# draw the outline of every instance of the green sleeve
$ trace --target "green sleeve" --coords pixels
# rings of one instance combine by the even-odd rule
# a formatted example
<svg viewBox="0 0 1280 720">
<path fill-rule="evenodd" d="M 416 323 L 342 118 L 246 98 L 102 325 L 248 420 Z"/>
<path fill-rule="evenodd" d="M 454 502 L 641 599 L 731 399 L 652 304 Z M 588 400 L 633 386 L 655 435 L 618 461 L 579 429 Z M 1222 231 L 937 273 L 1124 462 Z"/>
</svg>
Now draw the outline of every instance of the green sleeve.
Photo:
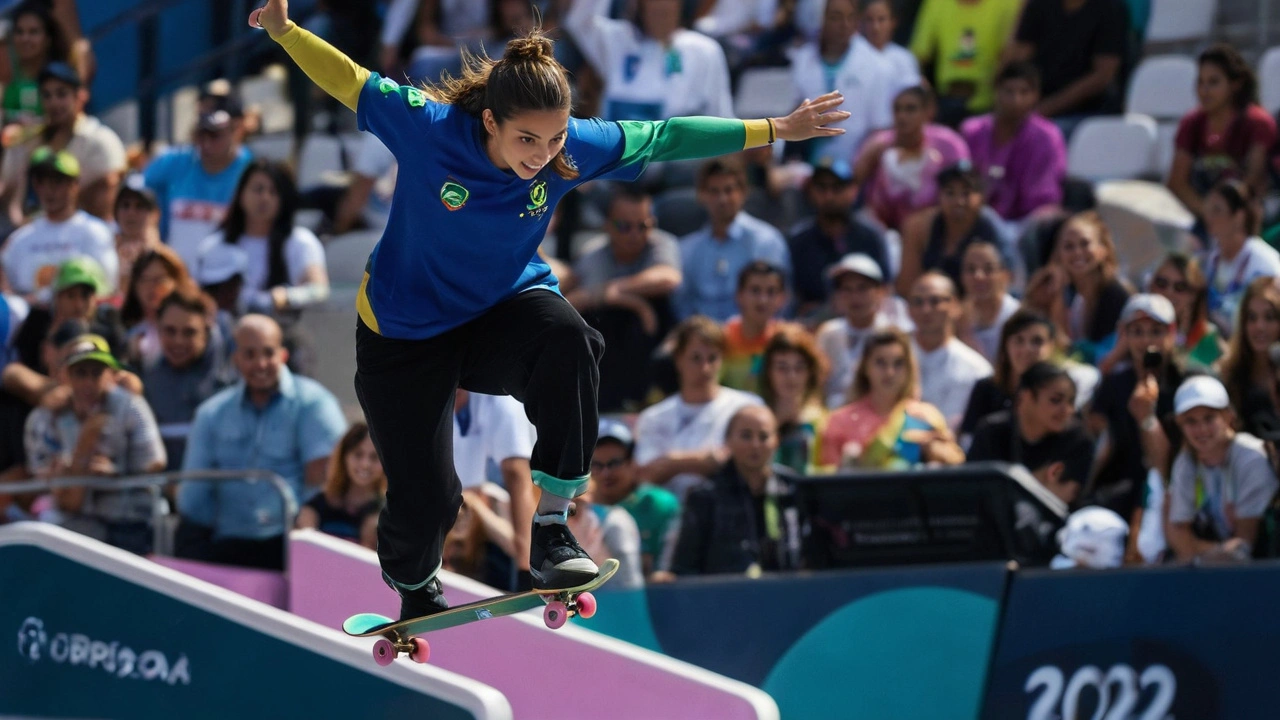
<svg viewBox="0 0 1280 720">
<path fill-rule="evenodd" d="M 747 126 L 742 120 L 713 117 L 679 117 L 664 121 L 619 121 L 625 140 L 623 155 L 618 164 L 624 166 L 640 163 L 706 158 L 742 151 L 747 143 Z"/>
</svg>

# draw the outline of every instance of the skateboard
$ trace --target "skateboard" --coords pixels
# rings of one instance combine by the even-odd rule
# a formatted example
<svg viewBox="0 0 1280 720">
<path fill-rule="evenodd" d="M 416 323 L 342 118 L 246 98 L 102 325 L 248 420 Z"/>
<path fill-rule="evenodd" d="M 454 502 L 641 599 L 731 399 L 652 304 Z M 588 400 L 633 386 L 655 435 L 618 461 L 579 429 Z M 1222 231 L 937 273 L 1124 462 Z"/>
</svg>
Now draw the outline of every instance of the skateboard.
<svg viewBox="0 0 1280 720">
<path fill-rule="evenodd" d="M 514 614 L 544 605 L 543 618 L 548 628 L 557 629 L 563 626 L 570 616 L 577 614 L 585 619 L 593 616 L 598 608 L 591 592 L 606 583 L 619 569 L 620 563 L 615 559 L 607 559 L 594 579 L 584 584 L 564 589 L 539 589 L 518 593 L 502 595 L 465 604 L 428 616 L 401 621 L 370 613 L 355 614 L 342 623 L 344 632 L 353 637 L 379 637 L 373 648 L 374 659 L 381 666 L 389 665 L 402 652 L 416 662 L 427 663 L 430 652 L 429 643 L 421 635 L 482 620 Z"/>
</svg>

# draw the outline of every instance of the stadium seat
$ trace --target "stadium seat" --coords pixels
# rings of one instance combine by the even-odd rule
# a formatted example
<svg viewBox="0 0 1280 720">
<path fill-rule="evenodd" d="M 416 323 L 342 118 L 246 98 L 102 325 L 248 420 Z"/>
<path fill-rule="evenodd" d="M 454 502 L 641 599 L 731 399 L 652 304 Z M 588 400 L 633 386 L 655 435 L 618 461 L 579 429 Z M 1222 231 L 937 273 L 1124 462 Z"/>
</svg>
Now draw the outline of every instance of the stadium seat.
<svg viewBox="0 0 1280 720">
<path fill-rule="evenodd" d="M 745 69 L 740 78 L 734 100 L 735 112 L 739 118 L 758 118 L 788 115 L 794 108 L 796 91 L 793 82 L 790 68 L 766 67 Z"/>
<path fill-rule="evenodd" d="M 1263 56 L 1258 66 L 1261 105 L 1272 115 L 1280 111 L 1280 45 L 1269 49 Z"/>
<path fill-rule="evenodd" d="M 1162 181 L 1166 178 L 1171 167 L 1175 153 L 1175 142 L 1178 123 L 1170 121 L 1158 123 L 1153 173 Z"/>
<path fill-rule="evenodd" d="M 1151 14 L 1146 35 L 1146 43 L 1193 41 L 1201 40 L 1211 33 L 1217 9 L 1217 0 L 1152 0 Z"/>
<path fill-rule="evenodd" d="M 140 110 L 138 101 L 131 99 L 116 104 L 99 115 L 99 120 L 117 134 L 126 147 L 140 139 Z"/>
<path fill-rule="evenodd" d="M 292 133 L 273 133 L 264 135 L 255 136 L 248 139 L 247 144 L 256 158 L 280 161 L 289 161 L 293 153 L 294 141 Z"/>
<path fill-rule="evenodd" d="M 1072 136 L 1068 150 L 1068 176 L 1094 182 L 1108 180 L 1137 178 L 1150 172 L 1153 168 L 1157 131 L 1156 121 L 1148 116 L 1131 114 L 1123 116 L 1106 116 L 1089 118 L 1080 125 Z"/>
<path fill-rule="evenodd" d="M 345 168 L 341 141 L 335 136 L 318 133 L 310 133 L 303 141 L 298 163 L 298 188 L 305 190 L 326 184 L 326 174 L 342 172 Z"/>
<path fill-rule="evenodd" d="M 1197 106 L 1195 91 L 1198 69 L 1195 59 L 1189 56 L 1175 55 L 1162 55 L 1144 59 L 1135 70 L 1130 82 L 1126 102 L 1126 112 L 1145 114 L 1160 120 L 1177 120 Z"/>
<path fill-rule="evenodd" d="M 357 285 L 362 281 L 368 258 L 381 236 L 381 230 L 351 231 L 333 239 L 325 245 L 326 262 L 330 281 L 332 285 Z"/>
</svg>

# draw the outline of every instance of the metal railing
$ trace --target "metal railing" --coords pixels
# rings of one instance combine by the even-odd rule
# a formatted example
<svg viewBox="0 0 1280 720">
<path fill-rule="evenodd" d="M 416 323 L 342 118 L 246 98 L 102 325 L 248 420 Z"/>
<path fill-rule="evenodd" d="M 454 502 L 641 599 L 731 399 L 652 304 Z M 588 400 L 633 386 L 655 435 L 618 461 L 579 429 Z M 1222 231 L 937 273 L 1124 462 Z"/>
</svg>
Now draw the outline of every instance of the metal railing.
<svg viewBox="0 0 1280 720">
<path fill-rule="evenodd" d="M 152 495 L 152 508 L 153 542 L 156 549 L 166 546 L 166 520 L 170 515 L 168 502 L 162 492 L 164 488 L 186 481 L 243 482 L 267 482 L 278 492 L 282 502 L 281 518 L 283 533 L 287 536 L 299 511 L 297 498 L 290 484 L 279 474 L 264 470 L 208 470 L 204 471 L 181 471 L 114 477 L 92 476 L 70 476 L 47 479 L 0 483 L 0 495 L 44 494 L 56 489 L 77 488 L 117 492 L 145 489 Z M 287 568 L 287 541 L 284 550 L 283 566 Z"/>
</svg>

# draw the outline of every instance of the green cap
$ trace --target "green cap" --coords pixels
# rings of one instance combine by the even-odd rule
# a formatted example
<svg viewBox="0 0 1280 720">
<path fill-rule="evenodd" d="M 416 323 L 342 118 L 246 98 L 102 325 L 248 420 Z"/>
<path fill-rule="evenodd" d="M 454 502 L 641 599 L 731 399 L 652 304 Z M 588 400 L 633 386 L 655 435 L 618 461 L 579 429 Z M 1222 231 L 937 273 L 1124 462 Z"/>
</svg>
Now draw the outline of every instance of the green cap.
<svg viewBox="0 0 1280 720">
<path fill-rule="evenodd" d="M 81 362 L 92 361 L 99 362 L 113 369 L 119 369 L 120 365 L 112 354 L 108 343 L 103 337 L 93 334 L 86 334 L 69 341 L 67 348 L 68 353 L 64 365 L 70 367 Z"/>
<path fill-rule="evenodd" d="M 76 257 L 66 261 L 60 266 L 53 285 L 54 292 L 59 292 L 78 285 L 89 285 L 97 295 L 103 293 L 107 287 L 101 267 L 94 259 L 86 257 Z"/>
<path fill-rule="evenodd" d="M 80 164 L 75 156 L 64 150 L 54 150 L 47 146 L 41 146 L 33 151 L 30 158 L 29 169 L 29 174 L 46 173 L 58 174 L 68 178 L 78 179 L 81 173 Z"/>
</svg>

